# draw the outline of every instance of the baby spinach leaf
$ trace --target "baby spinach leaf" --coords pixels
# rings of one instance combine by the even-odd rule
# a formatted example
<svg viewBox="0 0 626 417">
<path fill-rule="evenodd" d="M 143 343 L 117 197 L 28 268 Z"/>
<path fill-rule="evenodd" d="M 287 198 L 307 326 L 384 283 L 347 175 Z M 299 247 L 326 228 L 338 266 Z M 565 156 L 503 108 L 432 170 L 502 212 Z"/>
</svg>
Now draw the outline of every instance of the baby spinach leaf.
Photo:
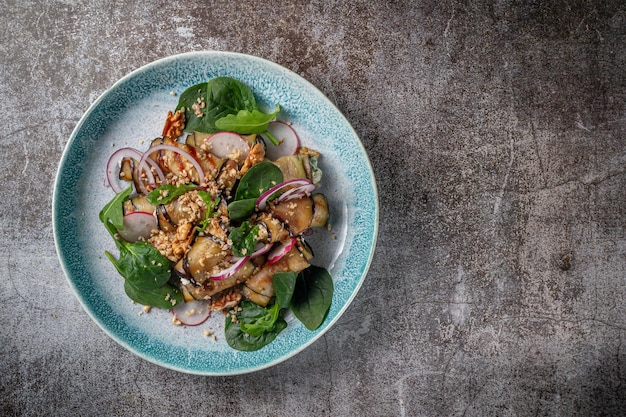
<svg viewBox="0 0 626 417">
<path fill-rule="evenodd" d="M 280 109 L 279 105 L 276 105 L 276 108 L 274 112 L 269 114 L 264 113 L 258 110 L 241 110 L 235 114 L 230 114 L 217 120 L 214 125 L 221 130 L 233 132 L 241 134 L 260 134 L 265 132 L 270 121 L 274 120 Z"/>
<path fill-rule="evenodd" d="M 283 174 L 279 167 L 272 163 L 267 161 L 264 161 L 252 166 L 241 179 L 237 188 L 235 195 L 235 200 L 240 200 L 252 198 L 257 198 L 264 192 L 283 181 Z"/>
<path fill-rule="evenodd" d="M 208 83 L 200 83 L 186 89 L 180 96 L 176 109 L 177 112 L 180 108 L 185 108 L 185 132 L 199 131 L 204 132 L 206 128 L 204 126 L 207 121 L 204 116 L 206 115 L 206 101 Z M 205 107 L 201 111 L 202 116 L 198 116 L 193 108 L 194 104 L 199 105 L 198 100 L 205 103 Z"/>
<path fill-rule="evenodd" d="M 293 313 L 309 330 L 316 330 L 322 323 L 326 317 L 331 304 L 334 288 L 332 278 L 326 269 L 312 265 L 300 272 L 297 278 L 293 295 L 290 306 Z"/>
<path fill-rule="evenodd" d="M 170 265 L 168 259 L 163 256 L 154 246 L 147 242 L 128 242 L 116 240 L 120 252 L 119 257 L 116 261 L 109 252 L 105 252 L 118 271 L 124 278 L 135 286 L 141 289 L 151 289 L 160 287 L 167 283 L 171 275 Z"/>
<path fill-rule="evenodd" d="M 208 82 L 195 85 L 187 89 L 181 95 L 176 110 L 184 107 L 186 120 L 185 132 L 197 131 L 207 133 L 214 133 L 221 130 L 214 123 L 224 117 L 232 114 L 236 114 L 241 110 L 247 110 L 251 112 L 257 109 L 256 101 L 252 92 L 246 85 L 235 79 L 228 77 L 217 77 Z"/>
<path fill-rule="evenodd" d="M 231 230 L 229 234 L 229 238 L 232 242 L 232 249 L 234 254 L 240 257 L 248 255 L 252 253 L 257 242 L 257 237 L 259 230 L 259 226 L 257 225 L 252 226 L 248 221 L 244 221 L 240 226 Z"/>
<path fill-rule="evenodd" d="M 149 289 L 144 289 L 137 287 L 130 281 L 126 280 L 124 283 L 124 288 L 125 292 L 130 299 L 140 304 L 150 306 L 157 308 L 170 309 L 176 305 L 183 302 L 183 296 L 179 289 L 168 283 L 160 287 Z"/>
<path fill-rule="evenodd" d="M 269 314 L 268 320 L 268 310 L 274 308 L 279 309 L 279 306 L 266 309 L 255 304 L 249 301 L 243 301 L 239 306 L 243 309 L 237 315 L 237 320 L 233 321 L 231 316 L 226 316 L 225 327 L 225 337 L 228 345 L 235 349 L 245 351 L 254 351 L 260 349 L 273 341 L 279 333 L 283 331 L 287 326 L 286 321 L 279 315 L 274 312 Z M 260 327 L 253 330 L 254 335 L 246 332 L 242 330 L 242 325 L 246 328 L 254 328 L 255 324 Z M 276 317 L 272 325 L 268 325 L 275 313 Z"/>
<path fill-rule="evenodd" d="M 194 184 L 182 184 L 177 186 L 168 184 L 164 184 L 154 189 L 146 197 L 149 203 L 153 205 L 166 204 L 184 194 L 199 187 Z"/>
<path fill-rule="evenodd" d="M 253 308 L 248 308 L 244 309 L 238 314 L 238 318 L 240 325 L 240 329 L 245 333 L 247 333 L 251 336 L 259 336 L 263 333 L 267 332 L 271 332 L 274 330 L 275 324 L 279 317 L 280 307 L 277 303 L 268 308 L 262 308 L 255 305 L 254 312 L 252 314 Z"/>
<path fill-rule="evenodd" d="M 276 303 L 284 308 L 288 308 L 294 293 L 297 276 L 296 272 L 291 271 L 287 272 L 279 272 L 274 274 L 272 278 L 272 282 L 276 297 Z"/>
<path fill-rule="evenodd" d="M 132 191 L 132 186 L 129 186 L 128 188 L 119 193 L 108 203 L 102 209 L 99 214 L 100 221 L 106 226 L 110 223 L 114 226 L 116 230 L 123 230 L 123 215 L 124 217 L 123 203 L 130 195 Z M 116 234 L 114 230 L 112 234 L 111 230 L 108 226 L 107 229 L 112 235 Z"/>
<path fill-rule="evenodd" d="M 248 218 L 254 211 L 257 198 L 250 198 L 237 201 L 234 201 L 228 204 L 228 208 L 229 214 L 230 219 L 236 221 L 242 220 Z"/>
</svg>

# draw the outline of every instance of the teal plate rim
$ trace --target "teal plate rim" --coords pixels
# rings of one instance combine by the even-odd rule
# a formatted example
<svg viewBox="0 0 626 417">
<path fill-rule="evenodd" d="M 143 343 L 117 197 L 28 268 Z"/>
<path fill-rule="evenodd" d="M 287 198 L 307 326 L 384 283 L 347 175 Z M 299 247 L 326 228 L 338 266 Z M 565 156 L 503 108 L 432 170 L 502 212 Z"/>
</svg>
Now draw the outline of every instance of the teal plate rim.
<svg viewBox="0 0 626 417">
<path fill-rule="evenodd" d="M 372 168 L 364 147 L 349 122 L 325 95 L 301 76 L 273 62 L 251 55 L 220 51 L 196 51 L 162 58 L 135 70 L 120 79 L 91 104 L 74 129 L 64 150 L 55 179 L 52 207 L 54 239 L 59 260 L 70 285 L 83 308 L 105 333 L 122 346 L 145 360 L 164 367 L 186 373 L 204 375 L 237 375 L 261 370 L 285 361 L 312 344 L 334 325 L 348 307 L 362 285 L 372 261 L 377 238 L 379 210 L 377 188 Z M 317 331 L 307 331 L 301 323 L 291 322 L 286 335 L 280 334 L 273 343 L 256 352 L 239 352 L 219 344 L 214 346 L 194 344 L 195 339 L 184 340 L 186 336 L 161 336 L 163 328 L 177 327 L 167 320 L 139 321 L 128 313 L 130 300 L 107 293 L 110 285 L 119 292 L 120 281 L 110 280 L 111 267 L 101 263 L 104 251 L 113 249 L 112 242 L 103 243 L 97 219 L 98 208 L 113 195 L 102 197 L 104 172 L 101 159 L 105 158 L 103 148 L 112 153 L 111 131 L 129 124 L 127 119 L 135 117 L 134 107 L 150 112 L 149 105 L 163 112 L 159 102 L 163 100 L 168 107 L 178 99 L 169 92 L 180 91 L 189 86 L 222 75 L 234 77 L 249 85 L 262 104 L 281 103 L 281 116 L 304 130 L 303 144 L 321 151 L 325 181 L 332 181 L 325 191 L 331 203 L 331 213 L 338 226 L 339 239 L 321 246 L 323 266 L 328 268 L 335 282 L 335 293 L 328 317 Z"/>
</svg>

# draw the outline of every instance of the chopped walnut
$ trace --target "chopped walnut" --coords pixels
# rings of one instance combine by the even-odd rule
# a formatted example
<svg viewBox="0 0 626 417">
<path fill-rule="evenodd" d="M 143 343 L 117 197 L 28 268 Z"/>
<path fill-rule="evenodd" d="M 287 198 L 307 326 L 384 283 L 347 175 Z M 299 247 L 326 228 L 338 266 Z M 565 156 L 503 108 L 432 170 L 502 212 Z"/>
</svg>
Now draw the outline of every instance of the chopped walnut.
<svg viewBox="0 0 626 417">
<path fill-rule="evenodd" d="M 219 311 L 228 309 L 233 308 L 238 305 L 242 298 L 242 294 L 237 291 L 227 291 L 229 292 L 224 292 L 216 296 L 210 308 L 214 311 Z"/>
<path fill-rule="evenodd" d="M 182 135 L 185 124 L 185 118 L 184 109 L 180 109 L 174 113 L 168 110 L 168 113 L 165 124 L 163 129 L 162 136 L 171 138 L 175 139 Z"/>
<path fill-rule="evenodd" d="M 265 157 L 265 151 L 264 146 L 260 143 L 256 143 L 251 149 L 239 173 L 242 176 L 247 172 L 249 168 L 258 163 L 263 161 Z"/>
</svg>

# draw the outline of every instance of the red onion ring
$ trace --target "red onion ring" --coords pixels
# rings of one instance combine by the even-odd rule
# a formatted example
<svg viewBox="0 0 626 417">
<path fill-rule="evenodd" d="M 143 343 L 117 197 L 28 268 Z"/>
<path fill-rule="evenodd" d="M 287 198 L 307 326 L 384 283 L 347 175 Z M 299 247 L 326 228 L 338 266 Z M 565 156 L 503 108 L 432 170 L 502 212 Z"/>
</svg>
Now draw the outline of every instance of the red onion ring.
<svg viewBox="0 0 626 417">
<path fill-rule="evenodd" d="M 230 277 L 236 273 L 247 261 L 250 258 L 246 256 L 244 257 L 234 258 L 235 262 L 229 267 L 216 273 L 210 275 L 209 278 L 216 281 L 220 281 Z"/>
<path fill-rule="evenodd" d="M 299 186 L 312 185 L 315 190 L 315 186 L 307 179 L 293 179 L 281 183 L 269 189 L 263 193 L 261 195 L 256 201 L 256 205 L 260 210 L 264 210 L 270 197 L 277 192 L 288 186 L 293 186 L 291 185 Z"/>
<path fill-rule="evenodd" d="M 135 148 L 120 148 L 111 155 L 107 163 L 107 173 L 106 171 L 107 180 L 113 191 L 116 193 L 122 192 L 124 188 L 120 188 L 119 179 L 119 164 L 122 159 L 127 158 L 133 159 L 140 162 L 142 158 L 142 153 Z M 145 170 L 148 181 L 154 184 L 154 177 L 149 169 Z M 136 173 L 140 172 L 138 168 L 142 165 L 139 163 L 136 168 Z"/>
<path fill-rule="evenodd" d="M 205 174 L 204 171 L 198 162 L 192 155 L 176 146 L 172 145 L 163 144 L 159 144 L 151 147 L 144 153 L 142 158 L 139 163 L 139 166 L 142 166 L 146 161 L 151 153 L 162 150 L 166 150 L 174 152 L 179 154 L 189 160 L 198 174 L 200 182 L 203 182 L 205 178 Z"/>
</svg>

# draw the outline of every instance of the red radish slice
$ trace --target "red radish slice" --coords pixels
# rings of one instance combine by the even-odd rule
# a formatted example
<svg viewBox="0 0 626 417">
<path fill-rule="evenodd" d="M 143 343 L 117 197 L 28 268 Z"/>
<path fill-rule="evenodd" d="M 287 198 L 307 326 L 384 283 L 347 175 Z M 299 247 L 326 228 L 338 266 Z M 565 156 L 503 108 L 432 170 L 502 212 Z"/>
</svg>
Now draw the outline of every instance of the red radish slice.
<svg viewBox="0 0 626 417">
<path fill-rule="evenodd" d="M 141 152 L 133 148 L 121 148 L 114 152 L 110 157 L 107 163 L 106 172 L 107 181 L 115 193 L 119 193 L 129 186 L 124 184 L 126 182 L 119 179 L 120 166 L 122 159 L 127 158 L 133 159 L 136 161 L 140 161 L 142 156 Z"/>
<path fill-rule="evenodd" d="M 272 243 L 268 243 L 258 242 L 256 246 L 255 247 L 255 251 L 250 255 L 250 259 L 253 259 L 266 253 L 271 249 L 273 245 Z"/>
<path fill-rule="evenodd" d="M 184 302 L 180 303 L 171 309 L 171 311 L 175 318 L 182 324 L 188 326 L 196 326 L 205 322 L 211 316 L 211 311 L 207 302 L 205 301 L 194 301 L 190 302 Z"/>
<path fill-rule="evenodd" d="M 229 267 L 216 273 L 210 275 L 210 279 L 217 281 L 223 280 L 230 277 L 238 271 L 245 263 L 250 257 L 246 257 L 234 258 L 235 262 Z"/>
<path fill-rule="evenodd" d="M 231 157 L 240 153 L 241 157 L 235 158 L 238 159 L 245 158 L 248 154 L 250 150 L 250 146 L 244 138 L 238 134 L 231 132 L 219 132 L 209 137 L 205 142 L 207 150 L 219 158 L 224 158 Z"/>
<path fill-rule="evenodd" d="M 281 121 L 273 121 L 268 124 L 267 130 L 279 143 L 279 145 L 275 145 L 267 138 L 265 139 L 266 151 L 266 157 L 271 160 L 275 160 L 282 156 L 293 155 L 297 152 L 300 142 L 297 134 L 291 126 Z"/>
<path fill-rule="evenodd" d="M 156 218 L 153 213 L 143 212 L 138 211 L 127 214 L 123 217 L 123 223 L 124 229 L 119 231 L 118 234 L 125 240 L 129 242 L 136 242 L 140 240 L 145 240 L 149 238 L 152 230 L 158 228 L 158 223 Z"/>
<path fill-rule="evenodd" d="M 313 185 L 314 189 L 316 187 L 307 179 L 292 179 L 279 184 L 269 189 L 265 192 L 256 200 L 256 205 L 260 210 L 264 210 L 271 196 L 286 187 L 293 186 L 300 187 L 298 186 Z"/>
<path fill-rule="evenodd" d="M 273 264 L 277 262 L 292 249 L 295 244 L 297 239 L 294 237 L 287 241 L 279 243 L 280 244 L 275 245 L 272 249 L 268 254 L 268 264 Z"/>
<path fill-rule="evenodd" d="M 313 192 L 316 188 L 315 184 L 310 183 L 308 184 L 304 184 L 297 187 L 291 189 L 287 191 L 278 197 L 277 201 L 280 203 L 300 198 Z"/>
<path fill-rule="evenodd" d="M 190 154 L 177 146 L 165 144 L 161 144 L 150 147 L 144 154 L 139 162 L 140 167 L 147 163 L 148 163 L 149 155 L 154 152 L 162 150 L 165 150 L 177 153 L 184 157 L 192 164 L 194 168 L 197 172 L 200 182 L 203 182 L 205 178 L 205 174 L 204 171 L 197 160 Z M 143 193 L 147 194 L 146 190 L 141 181 L 139 181 Z M 149 184 L 154 184 L 154 177 L 151 182 L 149 177 Z M 146 173 L 150 172 L 148 169 Z M 151 172 L 149 176 L 152 176 Z"/>
</svg>

